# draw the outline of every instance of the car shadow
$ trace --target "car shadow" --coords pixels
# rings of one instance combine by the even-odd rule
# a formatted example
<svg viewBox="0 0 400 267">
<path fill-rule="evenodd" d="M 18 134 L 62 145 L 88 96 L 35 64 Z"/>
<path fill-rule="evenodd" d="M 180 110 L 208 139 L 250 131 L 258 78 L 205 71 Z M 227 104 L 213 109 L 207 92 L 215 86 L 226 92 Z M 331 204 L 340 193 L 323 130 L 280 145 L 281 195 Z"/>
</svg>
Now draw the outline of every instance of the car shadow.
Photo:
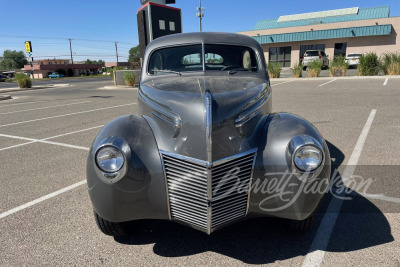
<svg viewBox="0 0 400 267">
<path fill-rule="evenodd" d="M 128 237 L 116 237 L 115 241 L 128 245 L 139 245 L 154 244 L 153 250 L 157 255 L 165 257 L 180 257 L 198 254 L 210 251 L 234 258 L 248 264 L 265 264 L 297 257 L 308 253 L 321 221 L 332 198 L 332 194 L 328 194 L 324 199 L 316 219 L 316 223 L 311 231 L 304 233 L 296 233 L 288 231 L 281 219 L 271 218 L 262 218 L 254 219 L 235 224 L 208 235 L 196 230 L 167 221 L 148 221 L 142 222 L 141 230 L 134 233 Z M 353 201 L 344 201 L 342 208 L 343 212 L 339 214 L 326 251 L 337 252 L 354 251 L 394 241 L 389 223 L 380 210 L 370 201 L 353 191 L 352 195 Z M 332 169 L 339 169 L 344 159 L 343 153 L 331 143 L 327 142 L 332 158 Z"/>
</svg>

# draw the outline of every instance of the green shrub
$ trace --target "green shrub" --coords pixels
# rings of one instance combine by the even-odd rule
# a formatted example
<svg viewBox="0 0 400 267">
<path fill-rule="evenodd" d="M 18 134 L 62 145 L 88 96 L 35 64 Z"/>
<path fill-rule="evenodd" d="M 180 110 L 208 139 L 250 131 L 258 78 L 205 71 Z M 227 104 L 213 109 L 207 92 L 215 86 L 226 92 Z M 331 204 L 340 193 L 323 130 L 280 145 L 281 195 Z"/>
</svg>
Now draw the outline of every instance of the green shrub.
<svg viewBox="0 0 400 267">
<path fill-rule="evenodd" d="M 381 65 L 385 75 L 400 75 L 400 54 L 398 53 L 386 53 L 381 56 Z"/>
<path fill-rule="evenodd" d="M 375 52 L 371 52 L 361 56 L 359 60 L 358 71 L 358 75 L 361 76 L 368 76 L 377 75 L 380 69 L 380 63 L 378 59 L 378 57 Z"/>
<path fill-rule="evenodd" d="M 321 70 L 323 63 L 321 60 L 314 60 L 310 62 L 309 62 L 307 67 L 308 77 L 318 77 L 321 71 Z"/>
<path fill-rule="evenodd" d="M 128 71 L 124 72 L 124 77 L 126 85 L 130 86 L 134 86 L 135 80 L 136 75 L 135 74 L 133 71 Z"/>
<path fill-rule="evenodd" d="M 330 65 L 330 71 L 329 69 L 330 75 L 331 77 L 344 76 L 346 76 L 347 69 L 349 68 L 349 64 L 347 63 L 346 62 L 344 57 L 342 56 L 344 55 L 340 55 L 335 57 L 334 58 Z"/>
<path fill-rule="evenodd" d="M 17 73 L 15 76 L 18 84 L 20 88 L 31 88 L 32 84 L 30 77 L 22 73 Z"/>
<path fill-rule="evenodd" d="M 298 78 L 302 77 L 303 65 L 300 61 L 299 63 L 296 63 L 292 69 L 292 74 L 294 78 Z"/>
<path fill-rule="evenodd" d="M 13 82 L 14 80 L 15 79 L 8 78 L 4 80 L 6 81 L 4 82 Z"/>
<path fill-rule="evenodd" d="M 267 66 L 268 74 L 270 78 L 278 78 L 280 77 L 280 73 L 282 68 L 281 64 L 277 62 L 269 62 Z"/>
</svg>

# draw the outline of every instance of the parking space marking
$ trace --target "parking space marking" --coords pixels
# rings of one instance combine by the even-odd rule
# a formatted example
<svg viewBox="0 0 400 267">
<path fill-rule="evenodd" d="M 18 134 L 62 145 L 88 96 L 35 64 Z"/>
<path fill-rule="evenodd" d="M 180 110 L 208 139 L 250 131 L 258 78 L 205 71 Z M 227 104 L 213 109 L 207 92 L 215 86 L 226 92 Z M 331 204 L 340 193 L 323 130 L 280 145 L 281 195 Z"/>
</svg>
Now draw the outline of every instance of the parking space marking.
<svg viewBox="0 0 400 267">
<path fill-rule="evenodd" d="M 294 81 L 292 80 L 288 80 L 290 81 L 286 81 L 281 83 L 275 84 L 271 84 L 271 86 L 275 86 L 287 83 Z"/>
<path fill-rule="evenodd" d="M 388 78 L 386 78 L 383 84 L 383 86 L 386 86 L 388 82 Z"/>
<path fill-rule="evenodd" d="M 4 218 L 17 212 L 32 206 L 61 194 L 71 190 L 84 184 L 86 184 L 86 180 L 84 180 L 79 182 L 49 194 L 39 198 L 27 203 L 7 211 L 0 214 L 0 219 Z"/>
<path fill-rule="evenodd" d="M 59 107 L 73 105 L 81 104 L 86 103 L 92 102 L 90 101 L 85 101 L 83 102 L 78 102 L 66 104 L 51 106 L 38 108 L 22 110 L 14 111 L 10 112 L 0 113 L 0 115 L 3 115 L 16 113 L 30 111 L 45 109 Z"/>
<path fill-rule="evenodd" d="M 58 142 L 55 142 L 38 139 L 29 138 L 25 137 L 15 136 L 10 135 L 0 134 L 0 137 L 4 137 L 16 139 L 28 141 L 30 141 L 33 143 L 35 142 L 49 144 L 55 145 L 72 148 L 83 150 L 89 150 L 89 148 L 85 147 L 72 145 Z"/>
<path fill-rule="evenodd" d="M 321 266 L 322 261 L 338 216 L 343 203 L 342 197 L 346 196 L 345 190 L 343 190 L 332 198 L 322 220 L 322 221 L 315 236 L 308 253 L 303 262 L 303 267 L 314 266 Z M 373 109 L 370 114 L 365 125 L 353 150 L 352 154 L 342 175 L 343 182 L 348 179 L 353 175 L 368 134 L 377 110 Z"/>
<path fill-rule="evenodd" d="M 19 103 L 12 104 L 0 105 L 0 108 L 13 106 L 17 105 L 30 104 L 34 103 L 38 103 L 47 102 L 45 101 L 31 101 L 27 102 Z M 13 99 L 17 99 L 15 98 L 13 97 Z"/>
<path fill-rule="evenodd" d="M 78 112 L 60 115 L 49 117 L 42 118 L 38 119 L 29 120 L 20 122 L 13 123 L 2 125 L 0 125 L 0 129 L 2 127 L 4 127 L 26 123 L 38 121 L 50 119 L 57 118 L 74 115 L 87 113 L 91 112 L 104 110 L 121 107 L 135 104 L 137 103 L 128 103 L 130 104 L 126 104 L 108 107 L 96 109 L 85 111 Z"/>
<path fill-rule="evenodd" d="M 320 87 L 333 82 L 337 80 L 338 79 L 334 79 L 330 81 L 319 85 Z"/>
<path fill-rule="evenodd" d="M 43 139 L 38 139 L 42 141 L 43 141 L 52 139 L 69 135 L 77 133 L 81 133 L 82 132 L 87 131 L 98 128 L 102 127 L 105 125 L 101 125 L 93 127 L 92 127 L 76 131 L 62 134 L 45 138 Z M 24 143 L 4 148 L 1 148 L 0 151 L 6 150 L 19 147 L 30 144 L 39 142 L 37 141 L 32 141 L 30 142 Z"/>
</svg>

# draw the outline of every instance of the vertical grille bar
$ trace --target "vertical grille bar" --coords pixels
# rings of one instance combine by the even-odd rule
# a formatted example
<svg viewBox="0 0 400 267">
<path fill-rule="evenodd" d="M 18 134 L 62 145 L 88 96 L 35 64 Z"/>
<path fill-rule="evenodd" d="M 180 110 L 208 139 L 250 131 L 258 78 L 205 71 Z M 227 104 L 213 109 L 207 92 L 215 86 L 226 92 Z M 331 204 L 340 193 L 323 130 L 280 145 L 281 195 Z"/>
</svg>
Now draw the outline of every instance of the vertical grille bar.
<svg viewBox="0 0 400 267">
<path fill-rule="evenodd" d="M 256 155 L 256 149 L 249 151 L 211 163 L 193 159 L 161 151 L 168 191 L 169 206 L 171 219 L 191 225 L 209 234 L 215 229 L 236 220 L 244 219 L 247 212 L 250 183 Z"/>
</svg>

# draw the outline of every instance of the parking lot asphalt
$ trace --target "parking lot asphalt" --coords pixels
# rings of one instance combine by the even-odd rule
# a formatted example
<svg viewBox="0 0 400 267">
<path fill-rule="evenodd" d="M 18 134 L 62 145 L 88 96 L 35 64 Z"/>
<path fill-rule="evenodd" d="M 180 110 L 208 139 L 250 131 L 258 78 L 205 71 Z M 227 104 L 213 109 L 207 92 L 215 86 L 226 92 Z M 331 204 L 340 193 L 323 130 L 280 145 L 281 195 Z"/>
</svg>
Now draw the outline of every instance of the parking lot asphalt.
<svg viewBox="0 0 400 267">
<path fill-rule="evenodd" d="M 399 192 L 400 160 L 400 119 L 399 115 L 400 79 L 377 77 L 373 79 L 323 80 L 303 80 L 273 81 L 273 110 L 295 113 L 307 119 L 315 125 L 327 141 L 332 158 L 332 163 L 339 172 L 351 174 L 358 183 L 352 184 L 355 190 L 348 195 L 352 200 L 343 200 L 328 194 L 319 210 L 315 227 L 307 233 L 295 234 L 287 231 L 279 219 L 258 219 L 236 224 L 216 232 L 210 236 L 174 223 L 159 221 L 150 221 L 136 234 L 127 238 L 114 238 L 101 234 L 95 223 L 85 181 L 87 151 L 96 135 L 103 125 L 117 117 L 138 112 L 136 90 L 101 90 L 105 86 L 111 86 L 111 80 L 89 80 L 75 83 L 68 87 L 8 93 L 13 99 L 0 101 L 0 160 L 1 164 L 0 211 L 0 266 L 76 265 L 83 266 L 114 265 L 165 266 L 188 265 L 226 265 L 259 264 L 276 266 L 321 265 L 400 266 L 400 196 Z M 340 207 L 339 212 L 335 212 L 334 207 Z"/>
</svg>

